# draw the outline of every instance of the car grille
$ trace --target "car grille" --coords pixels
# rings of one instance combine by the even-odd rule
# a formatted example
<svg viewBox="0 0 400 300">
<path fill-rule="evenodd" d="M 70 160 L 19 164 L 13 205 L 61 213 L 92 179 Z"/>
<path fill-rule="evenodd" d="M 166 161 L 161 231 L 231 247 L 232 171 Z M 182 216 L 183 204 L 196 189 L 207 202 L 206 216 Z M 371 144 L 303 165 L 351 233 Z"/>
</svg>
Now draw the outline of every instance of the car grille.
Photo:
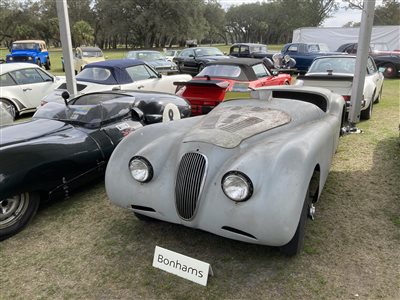
<svg viewBox="0 0 400 300">
<path fill-rule="evenodd" d="M 28 56 L 13 56 L 12 58 L 14 59 L 11 61 L 16 62 L 33 62 L 31 63 L 35 62 L 31 59 L 30 61 Z"/>
<path fill-rule="evenodd" d="M 185 153 L 182 158 L 179 166 L 178 171 L 175 189 L 175 197 L 177 212 L 182 219 L 188 220 L 192 219 L 196 211 L 197 206 L 206 172 L 206 159 L 204 155 L 197 153 Z"/>
</svg>

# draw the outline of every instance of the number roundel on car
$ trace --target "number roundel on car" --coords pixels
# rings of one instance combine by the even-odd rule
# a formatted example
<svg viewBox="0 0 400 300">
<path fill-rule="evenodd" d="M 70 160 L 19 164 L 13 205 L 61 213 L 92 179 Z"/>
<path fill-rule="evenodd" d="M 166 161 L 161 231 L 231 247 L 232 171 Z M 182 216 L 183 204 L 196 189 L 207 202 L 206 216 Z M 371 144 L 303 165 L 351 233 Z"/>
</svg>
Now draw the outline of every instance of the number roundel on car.
<svg viewBox="0 0 400 300">
<path fill-rule="evenodd" d="M 176 120 L 180 119 L 180 112 L 178 108 L 175 104 L 171 103 L 168 103 L 165 107 L 164 109 L 162 121 L 165 122 Z"/>
</svg>

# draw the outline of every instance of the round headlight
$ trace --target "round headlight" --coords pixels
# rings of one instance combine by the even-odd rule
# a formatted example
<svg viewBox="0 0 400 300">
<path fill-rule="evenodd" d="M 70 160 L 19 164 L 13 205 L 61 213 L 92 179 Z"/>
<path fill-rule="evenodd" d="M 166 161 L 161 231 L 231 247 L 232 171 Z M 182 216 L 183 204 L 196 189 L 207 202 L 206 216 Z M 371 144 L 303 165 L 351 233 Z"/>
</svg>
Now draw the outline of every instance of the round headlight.
<svg viewBox="0 0 400 300">
<path fill-rule="evenodd" d="M 153 169 L 149 161 L 143 157 L 137 156 L 135 156 L 130 160 L 129 165 L 129 169 L 132 176 L 136 181 L 143 183 L 147 182 L 151 180 L 153 175 Z"/>
<path fill-rule="evenodd" d="M 28 60 L 32 60 L 32 57 L 28 57 Z"/>
<path fill-rule="evenodd" d="M 248 200 L 251 196 L 253 192 L 253 186 L 251 181 L 248 176 L 238 171 L 233 171 L 226 173 L 222 179 L 221 185 L 224 192 L 226 196 L 230 199 L 234 201 L 244 201 Z"/>
<path fill-rule="evenodd" d="M 13 57 L 9 57 L 9 61 L 13 61 Z"/>
</svg>

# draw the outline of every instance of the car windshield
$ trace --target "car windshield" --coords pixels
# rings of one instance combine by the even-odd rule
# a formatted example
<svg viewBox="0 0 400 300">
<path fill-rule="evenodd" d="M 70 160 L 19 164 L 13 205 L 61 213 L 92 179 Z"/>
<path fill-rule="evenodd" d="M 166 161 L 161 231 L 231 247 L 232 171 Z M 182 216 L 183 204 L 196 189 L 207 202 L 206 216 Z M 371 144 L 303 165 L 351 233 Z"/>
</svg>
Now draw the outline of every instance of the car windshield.
<svg viewBox="0 0 400 300">
<path fill-rule="evenodd" d="M 48 103 L 42 107 L 34 114 L 33 119 L 46 119 L 62 121 L 67 123 L 81 126 L 89 128 L 98 128 L 105 124 L 125 117 L 129 115 L 131 110 L 131 104 L 127 102 L 108 101 L 110 102 L 104 102 L 94 105 L 70 105 L 67 107 L 63 104 L 52 102 Z"/>
<path fill-rule="evenodd" d="M 220 77 L 237 78 L 240 76 L 241 70 L 239 66 L 229 65 L 209 65 L 211 66 L 207 66 L 195 77 L 202 77 L 206 76 L 215 77 Z"/>
<path fill-rule="evenodd" d="M 84 57 L 102 57 L 103 55 L 104 54 L 100 51 L 83 51 L 82 54 Z"/>
<path fill-rule="evenodd" d="M 76 77 L 77 80 L 93 82 L 104 84 L 116 84 L 116 82 L 112 75 L 110 70 L 105 68 L 95 67 L 92 67 L 88 68 L 84 68 Z"/>
<path fill-rule="evenodd" d="M 128 52 L 127 58 L 135 58 L 140 59 L 144 61 L 150 61 L 161 60 L 165 60 L 165 57 L 159 52 Z"/>
<path fill-rule="evenodd" d="M 329 70 L 335 73 L 354 74 L 355 70 L 355 57 L 327 57 L 325 58 L 316 59 L 312 64 L 309 69 L 308 73 L 324 73 Z"/>
<path fill-rule="evenodd" d="M 219 49 L 215 48 L 198 48 L 194 50 L 197 57 L 198 56 L 222 56 L 224 55 Z"/>
<path fill-rule="evenodd" d="M 36 43 L 13 43 L 12 46 L 12 50 L 37 50 L 39 49 L 39 45 Z"/>
</svg>

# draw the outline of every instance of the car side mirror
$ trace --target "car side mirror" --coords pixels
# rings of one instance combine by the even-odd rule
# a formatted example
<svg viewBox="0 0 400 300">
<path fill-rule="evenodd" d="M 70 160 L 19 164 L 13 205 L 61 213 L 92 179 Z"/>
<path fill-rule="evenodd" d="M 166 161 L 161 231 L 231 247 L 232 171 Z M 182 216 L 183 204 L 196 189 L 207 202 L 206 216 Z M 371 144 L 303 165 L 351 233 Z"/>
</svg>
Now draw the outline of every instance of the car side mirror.
<svg viewBox="0 0 400 300">
<path fill-rule="evenodd" d="M 187 57 L 192 58 L 196 57 L 192 54 L 191 54 Z"/>
<path fill-rule="evenodd" d="M 131 110 L 131 117 L 133 121 L 135 121 L 142 122 L 144 119 L 144 115 L 143 111 L 136 107 L 133 107 Z"/>
<path fill-rule="evenodd" d="M 275 76 L 279 75 L 279 71 L 274 70 L 273 72 L 272 70 L 272 75 Z"/>
</svg>

